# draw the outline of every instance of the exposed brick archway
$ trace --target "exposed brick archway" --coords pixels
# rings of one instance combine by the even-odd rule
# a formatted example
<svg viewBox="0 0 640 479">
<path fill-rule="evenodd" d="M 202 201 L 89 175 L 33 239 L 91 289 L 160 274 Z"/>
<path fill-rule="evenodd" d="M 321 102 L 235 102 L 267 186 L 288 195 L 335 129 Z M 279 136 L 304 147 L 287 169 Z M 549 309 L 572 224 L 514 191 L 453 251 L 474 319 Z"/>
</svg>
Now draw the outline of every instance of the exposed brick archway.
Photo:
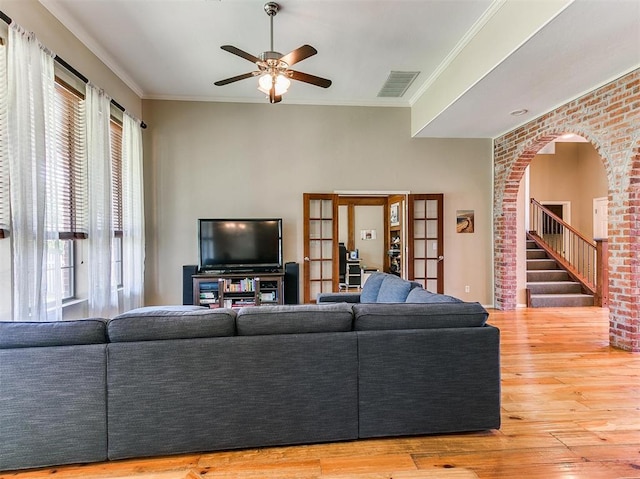
<svg viewBox="0 0 640 479">
<path fill-rule="evenodd" d="M 494 143 L 494 163 L 495 303 L 499 309 L 510 310 L 516 308 L 517 228 L 517 197 L 520 181 L 531 160 L 544 145 L 565 133 L 575 133 L 591 141 L 603 160 L 609 184 L 609 279 L 610 343 L 614 346 L 633 351 L 640 351 L 640 73 L 640 69 L 635 71 L 550 112 L 496 139 Z"/>
</svg>

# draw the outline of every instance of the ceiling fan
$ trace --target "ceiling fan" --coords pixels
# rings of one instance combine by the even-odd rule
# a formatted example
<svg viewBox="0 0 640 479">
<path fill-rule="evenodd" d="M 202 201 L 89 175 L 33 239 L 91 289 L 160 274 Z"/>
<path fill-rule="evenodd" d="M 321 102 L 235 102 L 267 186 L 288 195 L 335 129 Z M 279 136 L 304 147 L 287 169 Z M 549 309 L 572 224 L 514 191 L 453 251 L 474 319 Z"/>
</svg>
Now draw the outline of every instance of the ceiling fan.
<svg viewBox="0 0 640 479">
<path fill-rule="evenodd" d="M 324 88 L 328 88 L 332 84 L 330 80 L 290 69 L 290 66 L 316 54 L 317 50 L 309 45 L 304 45 L 285 55 L 275 51 L 273 47 L 273 18 L 279 11 L 279 5 L 274 2 L 269 2 L 264 5 L 264 10 L 270 18 L 270 51 L 265 51 L 257 57 L 230 45 L 224 45 L 220 48 L 256 64 L 258 70 L 236 76 L 215 82 L 215 86 L 222 86 L 259 75 L 259 90 L 267 94 L 269 99 L 270 103 L 277 103 L 282 100 L 282 96 L 287 90 L 290 84 L 290 79 L 300 81 Z"/>
</svg>

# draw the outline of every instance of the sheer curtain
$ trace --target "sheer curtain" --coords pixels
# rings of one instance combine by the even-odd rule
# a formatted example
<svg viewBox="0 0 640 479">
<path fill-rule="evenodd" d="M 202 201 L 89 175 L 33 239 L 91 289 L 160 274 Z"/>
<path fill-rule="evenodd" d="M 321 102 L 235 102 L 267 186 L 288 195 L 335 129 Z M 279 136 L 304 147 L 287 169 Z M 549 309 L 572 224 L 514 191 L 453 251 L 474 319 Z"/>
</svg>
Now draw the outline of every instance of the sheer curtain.
<svg viewBox="0 0 640 479">
<path fill-rule="evenodd" d="M 57 189 L 56 180 L 54 104 L 55 99 L 53 55 L 40 44 L 32 33 L 27 32 L 13 23 L 9 28 L 8 55 L 8 146 L 12 227 L 13 285 L 13 319 L 37 321 L 62 319 L 62 287 L 60 271 L 61 256 L 63 251 L 58 232 Z"/>
<path fill-rule="evenodd" d="M 9 196 L 8 159 L 7 120 L 7 81 L 6 58 L 6 44 L 3 38 L 0 37 L 0 231 L 0 238 L 3 237 L 4 230 L 9 230 Z M 0 265 L 0 275 L 5 268 Z"/>
<path fill-rule="evenodd" d="M 110 318 L 116 315 L 118 310 L 116 283 L 112 269 L 113 252 L 112 197 L 111 179 L 112 173 L 109 126 L 110 118 L 110 99 L 104 91 L 89 83 L 86 87 L 85 99 L 88 166 L 88 201 L 89 213 L 88 260 L 89 294 L 88 300 L 90 316 Z"/>
<path fill-rule="evenodd" d="M 123 309 L 127 311 L 144 305 L 144 272 L 145 250 L 145 227 L 144 220 L 142 135 L 139 120 L 125 112 L 123 116 L 123 143 L 122 147 L 123 155 L 122 175 L 123 201 Z"/>
</svg>

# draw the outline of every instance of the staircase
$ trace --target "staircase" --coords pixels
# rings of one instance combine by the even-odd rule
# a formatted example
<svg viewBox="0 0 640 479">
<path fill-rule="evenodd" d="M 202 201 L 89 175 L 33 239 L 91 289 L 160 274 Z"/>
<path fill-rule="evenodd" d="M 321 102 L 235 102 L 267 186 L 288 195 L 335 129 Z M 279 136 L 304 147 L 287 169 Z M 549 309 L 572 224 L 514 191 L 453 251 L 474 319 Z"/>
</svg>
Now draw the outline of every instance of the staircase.
<svg viewBox="0 0 640 479">
<path fill-rule="evenodd" d="M 535 241 L 527 239 L 527 288 L 530 293 L 529 307 L 563 307 L 594 306 L 594 300 L 593 295 L 583 293 L 581 284 L 572 280 L 566 270 L 562 269 L 554 259 L 550 258 L 544 250 L 538 247 Z"/>
</svg>

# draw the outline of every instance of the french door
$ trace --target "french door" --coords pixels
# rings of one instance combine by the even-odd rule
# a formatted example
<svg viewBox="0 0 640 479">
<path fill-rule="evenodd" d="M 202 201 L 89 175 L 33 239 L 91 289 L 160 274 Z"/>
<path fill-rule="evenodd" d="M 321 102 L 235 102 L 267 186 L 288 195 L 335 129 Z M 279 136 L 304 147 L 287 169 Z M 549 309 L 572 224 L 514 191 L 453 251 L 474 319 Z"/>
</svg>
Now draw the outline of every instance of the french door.
<svg viewBox="0 0 640 479">
<path fill-rule="evenodd" d="M 305 193 L 303 197 L 304 223 L 304 264 L 303 268 L 304 288 L 304 303 L 315 302 L 318 293 L 338 291 L 339 283 L 338 215 L 339 195 L 335 194 Z M 427 289 L 433 292 L 444 293 L 443 194 L 410 194 L 406 203 L 406 210 L 403 215 L 407 223 L 407 238 L 402 240 L 407 270 L 406 278 L 420 283 Z M 389 213 L 385 213 L 385 221 L 390 223 Z"/>
<path fill-rule="evenodd" d="M 338 194 L 315 194 L 305 193 L 303 197 L 304 211 L 304 303 L 315 302 L 319 293 L 337 291 L 339 282 L 338 237 Z"/>
<path fill-rule="evenodd" d="M 443 223 L 443 194 L 410 194 L 408 204 L 408 273 L 409 279 L 420 283 L 429 291 L 440 293 L 444 293 L 444 247 L 443 234 L 444 230 Z"/>
</svg>

